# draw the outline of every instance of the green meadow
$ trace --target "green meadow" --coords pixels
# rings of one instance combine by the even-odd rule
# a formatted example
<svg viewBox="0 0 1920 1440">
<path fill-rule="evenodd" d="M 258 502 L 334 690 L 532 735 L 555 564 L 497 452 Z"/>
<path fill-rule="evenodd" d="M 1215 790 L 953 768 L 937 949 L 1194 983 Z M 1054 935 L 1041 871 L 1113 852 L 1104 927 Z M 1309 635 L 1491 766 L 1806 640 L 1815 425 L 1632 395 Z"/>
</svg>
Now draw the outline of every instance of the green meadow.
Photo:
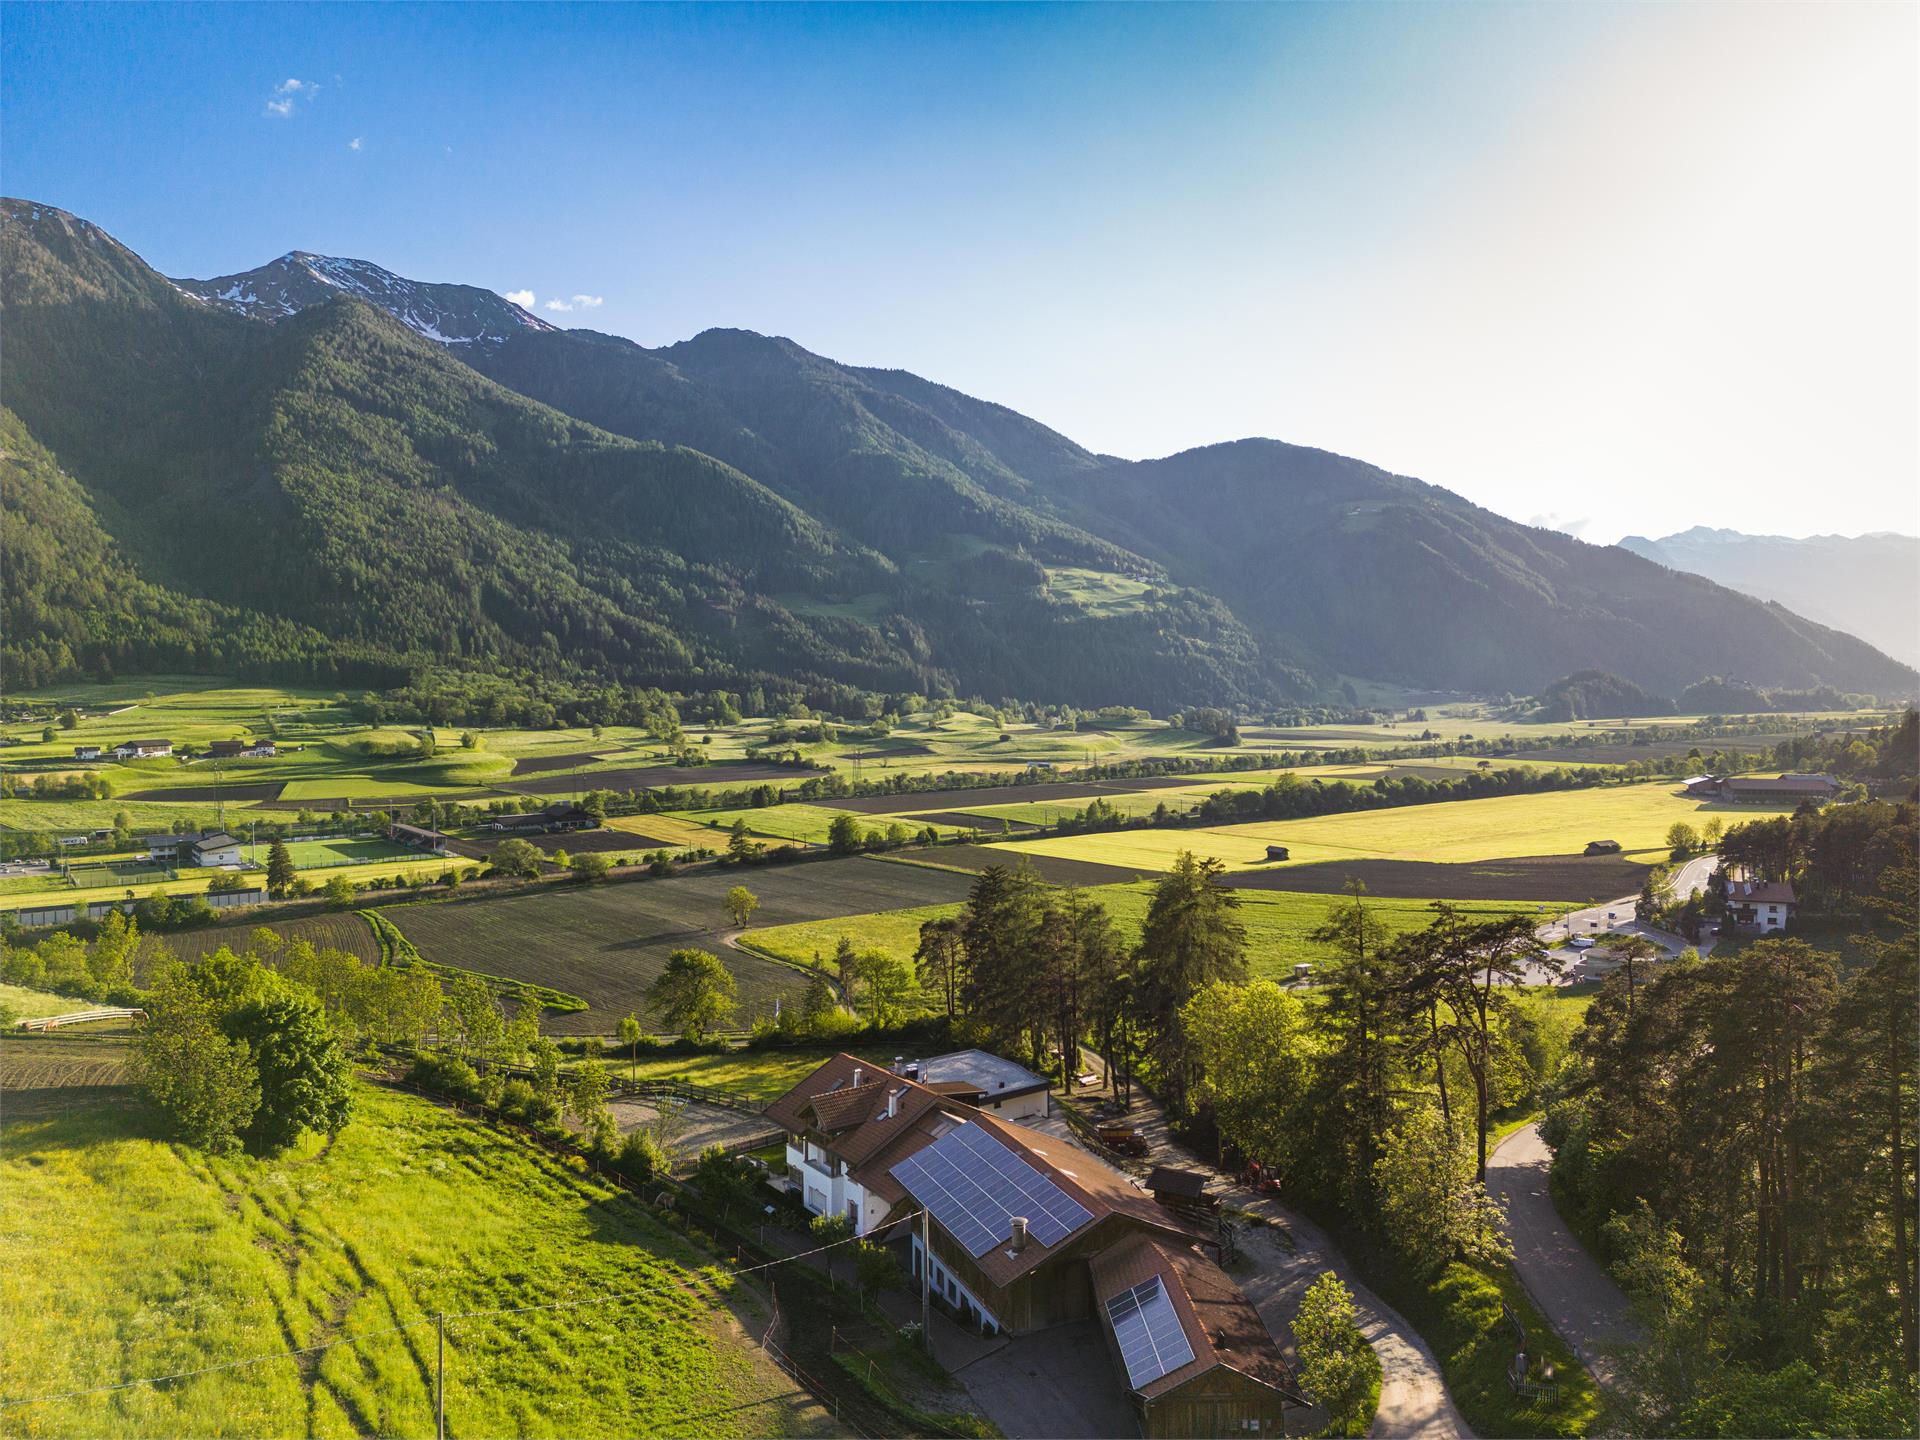
<svg viewBox="0 0 1920 1440">
<path fill-rule="evenodd" d="M 210 1158 L 159 1138 L 143 1107 L 101 1107 L 9 1124 L 0 1134 L 0 1308 L 7 1317 L 7 1344 L 0 1352 L 0 1399 L 75 1392 L 342 1341 L 299 1361 L 282 1358 L 146 1386 L 19 1406 L 4 1411 L 9 1435 L 430 1435 L 434 1429 L 435 1314 L 446 1311 L 446 1422 L 452 1435 L 605 1436 L 647 1434 L 742 1436 L 830 1433 L 832 1426 L 755 1347 L 741 1323 L 765 1323 L 760 1305 L 631 1199 L 533 1147 L 422 1099 L 361 1085 L 355 1118 L 330 1146 L 315 1143 L 280 1160 Z M 617 1302 L 542 1310 L 609 1295 Z"/>
</svg>

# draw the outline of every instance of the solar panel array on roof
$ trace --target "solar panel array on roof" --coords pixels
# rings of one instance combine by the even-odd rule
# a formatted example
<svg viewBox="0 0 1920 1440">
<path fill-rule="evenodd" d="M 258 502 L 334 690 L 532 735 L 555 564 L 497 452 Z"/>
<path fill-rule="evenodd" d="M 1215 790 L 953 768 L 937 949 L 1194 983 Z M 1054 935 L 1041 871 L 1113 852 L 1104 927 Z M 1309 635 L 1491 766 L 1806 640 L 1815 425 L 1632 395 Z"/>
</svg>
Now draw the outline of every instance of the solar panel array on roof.
<svg viewBox="0 0 1920 1440">
<path fill-rule="evenodd" d="M 1107 1301 L 1107 1308 L 1131 1387 L 1136 1390 L 1192 1361 L 1196 1358 L 1160 1277 L 1156 1275 Z"/>
<path fill-rule="evenodd" d="M 890 1172 L 976 1259 L 1009 1240 L 1012 1217 L 1027 1217 L 1030 1236 L 1041 1245 L 1054 1246 L 1092 1219 L 1091 1213 L 1037 1169 L 974 1124 L 964 1124 L 892 1167 Z"/>
</svg>

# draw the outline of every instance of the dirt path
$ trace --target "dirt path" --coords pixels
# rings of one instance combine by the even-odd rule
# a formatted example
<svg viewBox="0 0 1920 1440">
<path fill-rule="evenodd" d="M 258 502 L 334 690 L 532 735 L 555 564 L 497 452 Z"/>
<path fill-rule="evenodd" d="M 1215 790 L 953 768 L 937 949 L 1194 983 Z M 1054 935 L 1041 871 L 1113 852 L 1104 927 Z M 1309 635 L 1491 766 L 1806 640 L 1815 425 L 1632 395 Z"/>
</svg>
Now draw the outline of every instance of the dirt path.
<svg viewBox="0 0 1920 1440">
<path fill-rule="evenodd" d="M 1175 1140 L 1159 1105 L 1136 1086 L 1128 1118 L 1148 1140 L 1154 1160 L 1206 1172 L 1213 1178 L 1208 1188 L 1228 1204 L 1278 1222 L 1292 1236 L 1293 1248 L 1253 1232 L 1246 1248 L 1260 1266 L 1260 1273 L 1240 1282 L 1276 1336 L 1286 1336 L 1282 1346 L 1291 1354 L 1291 1323 L 1307 1287 L 1322 1272 L 1334 1270 L 1353 1293 L 1358 1323 L 1382 1363 L 1381 1396 L 1370 1436 L 1378 1440 L 1470 1440 L 1473 1434 L 1449 1396 L 1435 1356 L 1412 1325 L 1361 1281 L 1355 1269 L 1320 1227 L 1269 1196 L 1257 1194 Z M 1088 1054 L 1086 1063 L 1097 1070 L 1099 1058 Z"/>
<path fill-rule="evenodd" d="M 1618 1368 L 1604 1347 L 1639 1337 L 1626 1296 L 1579 1242 L 1556 1211 L 1547 1187 L 1550 1152 L 1531 1123 L 1507 1136 L 1488 1159 L 1487 1188 L 1504 1206 L 1518 1274 L 1542 1312 L 1604 1388 L 1617 1391 L 1620 1383 Z"/>
</svg>

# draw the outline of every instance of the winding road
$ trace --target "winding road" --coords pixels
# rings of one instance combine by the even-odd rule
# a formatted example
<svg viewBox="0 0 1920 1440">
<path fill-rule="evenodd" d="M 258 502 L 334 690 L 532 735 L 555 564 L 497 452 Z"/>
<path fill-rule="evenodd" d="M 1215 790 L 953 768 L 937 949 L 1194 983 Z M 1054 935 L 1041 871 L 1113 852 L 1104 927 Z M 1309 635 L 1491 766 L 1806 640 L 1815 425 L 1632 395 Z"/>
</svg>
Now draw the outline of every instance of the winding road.
<svg viewBox="0 0 1920 1440">
<path fill-rule="evenodd" d="M 1527 1290 L 1550 1323 L 1604 1388 L 1618 1392 L 1621 1378 L 1609 1347 L 1641 1338 L 1626 1296 L 1579 1242 L 1557 1212 L 1549 1192 L 1548 1175 L 1551 1154 L 1532 1123 L 1507 1136 L 1489 1158 L 1486 1181 L 1489 1193 L 1502 1203 L 1514 1252 L 1514 1266 Z"/>
</svg>

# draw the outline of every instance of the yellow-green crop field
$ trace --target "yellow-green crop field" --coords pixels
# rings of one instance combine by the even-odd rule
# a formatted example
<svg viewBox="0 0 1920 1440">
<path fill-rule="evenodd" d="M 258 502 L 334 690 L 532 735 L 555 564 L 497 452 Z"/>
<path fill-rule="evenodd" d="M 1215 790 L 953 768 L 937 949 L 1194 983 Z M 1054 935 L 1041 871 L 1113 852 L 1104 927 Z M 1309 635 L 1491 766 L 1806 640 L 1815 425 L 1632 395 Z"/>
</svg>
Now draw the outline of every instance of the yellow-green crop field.
<svg viewBox="0 0 1920 1440">
<path fill-rule="evenodd" d="M 794 963 L 810 964 L 814 956 L 831 957 L 843 935 L 859 950 L 880 949 L 911 958 L 918 944 L 920 927 L 925 921 L 959 914 L 960 904 L 917 907 L 750 930 L 741 937 L 743 945 Z M 1331 948 L 1309 937 L 1345 897 L 1311 893 L 1239 890 L 1238 918 L 1247 931 L 1250 967 L 1257 978 L 1290 978 L 1294 964 L 1323 962 L 1333 957 Z M 1128 946 L 1136 941 L 1151 896 L 1150 882 L 1092 887 L 1081 892 L 1086 899 L 1105 906 Z M 1424 927 L 1433 918 L 1432 901 L 1370 898 L 1366 902 L 1374 915 L 1393 935 Z M 1532 902 L 1478 900 L 1452 902 L 1458 910 L 1477 915 L 1542 914 L 1542 907 Z"/>
<path fill-rule="evenodd" d="M 453 1435 L 742 1436 L 831 1433 L 833 1427 L 753 1345 L 733 1312 L 761 1324 L 760 1305 L 631 1199 L 533 1147 L 419 1098 L 358 1086 L 355 1117 L 330 1146 L 311 1144 L 282 1159 L 212 1158 L 160 1138 L 143 1106 L 106 1106 L 11 1122 L 0 1134 L 0 1304 L 8 1339 L 0 1354 L 0 1397 L 10 1400 L 115 1385 L 130 1378 L 188 1372 L 359 1336 L 296 1362 L 282 1358 L 141 1387 L 17 1406 L 4 1412 L 10 1436 L 178 1435 L 429 1435 L 434 1431 L 435 1313 L 446 1312 L 446 1424 Z M 630 1297 L 617 1303 L 501 1314 L 612 1294 Z"/>
<path fill-rule="evenodd" d="M 1683 796 L 1671 782 L 1495 797 L 1292 820 L 1195 829 L 1133 830 L 1005 843 L 1008 850 L 1149 870 L 1166 870 L 1182 850 L 1216 858 L 1233 869 L 1266 868 L 1266 846 L 1288 845 L 1291 865 L 1354 858 L 1460 863 L 1521 856 L 1578 854 L 1593 839 L 1617 840 L 1626 852 L 1646 858 L 1663 851 L 1666 832 L 1677 820 L 1699 825 L 1716 816 L 1726 823 L 1790 812 L 1789 808 L 1702 802 Z"/>
</svg>

